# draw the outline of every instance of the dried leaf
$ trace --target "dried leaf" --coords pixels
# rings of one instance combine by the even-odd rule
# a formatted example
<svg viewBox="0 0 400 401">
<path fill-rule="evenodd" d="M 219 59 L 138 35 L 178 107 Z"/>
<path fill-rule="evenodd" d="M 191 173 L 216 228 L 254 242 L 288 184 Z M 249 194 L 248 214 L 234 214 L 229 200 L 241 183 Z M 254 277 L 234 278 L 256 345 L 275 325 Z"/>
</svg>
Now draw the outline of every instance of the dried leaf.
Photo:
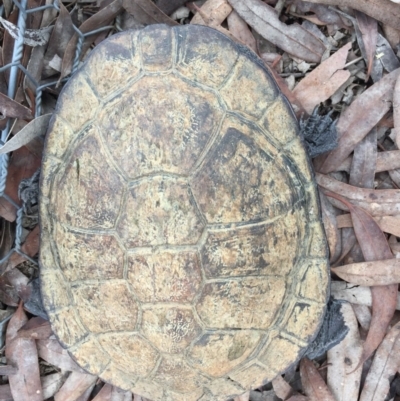
<svg viewBox="0 0 400 401">
<path fill-rule="evenodd" d="M 259 0 L 229 0 L 229 2 L 240 16 L 261 35 L 266 39 L 290 54 L 303 60 L 310 62 L 320 62 L 322 56 L 326 49 L 323 43 L 308 31 L 296 23 L 291 25 L 286 25 L 279 20 L 277 12 L 271 7 Z"/>
<path fill-rule="evenodd" d="M 54 401 L 75 401 L 89 388 L 97 381 L 97 377 L 86 373 L 72 372 L 68 378 L 58 392 L 54 395 Z"/>
<path fill-rule="evenodd" d="M 43 396 L 40 379 L 38 356 L 35 341 L 33 340 L 20 338 L 17 331 L 27 322 L 27 318 L 25 314 L 21 303 L 8 325 L 6 337 L 6 352 L 7 363 L 16 366 L 19 372 L 9 376 L 9 381 L 12 394 L 14 401 L 43 401 Z"/>
<path fill-rule="evenodd" d="M 14 401 L 13 398 L 9 384 L 4 384 L 6 385 L 0 385 L 0 400 L 3 401 Z"/>
<path fill-rule="evenodd" d="M 41 29 L 25 29 L 23 35 L 22 35 L 18 27 L 12 23 L 0 17 L 0 21 L 4 27 L 8 32 L 12 38 L 17 39 L 22 36 L 25 44 L 32 47 L 41 46 L 45 45 L 48 41 L 53 27 L 48 27 Z"/>
<path fill-rule="evenodd" d="M 278 375 L 272 382 L 273 389 L 278 397 L 284 400 L 288 398 L 293 394 L 293 390 L 291 386 L 287 383 L 281 375 Z"/>
<path fill-rule="evenodd" d="M 384 337 L 387 329 L 396 309 L 397 297 L 397 284 L 393 285 L 377 286 L 371 287 L 372 301 L 372 317 L 370 329 L 363 347 L 363 353 L 359 365 L 363 364 L 377 348 Z M 393 258 L 392 252 L 385 236 L 371 216 L 362 209 L 356 206 L 332 193 L 326 193 L 327 195 L 335 198 L 341 202 L 345 203 L 349 209 L 353 222 L 354 230 L 366 261 L 374 261 Z"/>
<path fill-rule="evenodd" d="M 108 5 L 89 18 L 79 26 L 79 30 L 84 34 L 94 30 L 108 25 L 123 9 L 122 4 L 122 0 L 114 0 Z M 76 48 L 78 40 L 78 34 L 75 34 L 70 40 L 65 50 L 63 58 L 60 80 L 71 73 L 73 63 L 75 56 Z M 85 38 L 81 54 L 83 55 L 89 47 L 94 41 L 98 35 L 90 35 Z"/>
<path fill-rule="evenodd" d="M 371 72 L 374 59 L 377 40 L 378 32 L 378 28 L 376 20 L 359 11 L 355 11 L 357 26 L 361 35 L 361 38 L 357 37 L 359 45 L 367 64 L 367 81 Z M 358 34 L 358 30 L 356 30 L 357 35 Z"/>
<path fill-rule="evenodd" d="M 394 4 L 389 0 L 371 0 L 367 1 L 351 0 L 308 0 L 309 2 L 322 4 L 335 5 L 346 8 L 347 7 L 364 12 L 364 13 L 377 20 L 383 22 L 383 23 L 398 29 L 399 25 L 400 15 L 400 10 L 398 6 Z"/>
<path fill-rule="evenodd" d="M 358 143 L 354 150 L 350 172 L 349 184 L 355 186 L 365 188 L 374 188 L 374 183 L 377 155 L 377 130 L 375 127 L 363 140 Z"/>
<path fill-rule="evenodd" d="M 25 240 L 21 247 L 21 251 L 27 255 L 31 257 L 35 256 L 39 251 L 39 247 L 40 229 L 38 224 L 28 235 Z M 25 257 L 15 251 L 8 260 L 2 272 L 3 273 L 12 269 L 21 263 L 23 263 L 26 259 Z"/>
<path fill-rule="evenodd" d="M 349 42 L 323 62 L 309 74 L 304 78 L 300 82 L 295 88 L 293 92 L 297 98 L 301 103 L 308 114 L 311 114 L 315 107 L 333 95 L 347 80 L 350 76 L 350 72 L 343 69 L 346 63 L 348 52 L 351 48 L 351 43 Z"/>
<path fill-rule="evenodd" d="M 80 373 L 84 373 L 84 370 L 78 366 L 76 362 L 71 358 L 67 350 L 61 347 L 61 346 L 57 340 L 49 340 L 38 340 L 37 343 L 38 353 L 40 357 L 49 363 L 57 367 L 62 370 L 67 371 L 75 371 Z"/>
<path fill-rule="evenodd" d="M 360 401 L 378 401 L 386 399 L 389 392 L 391 382 L 393 377 L 400 368 L 400 323 L 397 323 L 388 333 L 377 350 L 371 366 L 367 375 L 363 389 L 360 397 Z"/>
<path fill-rule="evenodd" d="M 247 392 L 243 394 L 234 398 L 234 401 L 249 401 L 250 393 L 251 392 Z"/>
<path fill-rule="evenodd" d="M 255 52 L 257 51 L 256 39 L 254 37 L 251 31 L 245 21 L 238 15 L 236 11 L 233 10 L 227 17 L 227 21 L 229 30 L 238 40 L 246 45 Z"/>
<path fill-rule="evenodd" d="M 400 283 L 400 260 L 392 258 L 391 259 L 357 263 L 341 266 L 331 269 L 335 274 L 344 280 L 355 285 L 368 286 L 375 286 L 373 285 L 382 286 L 392 284 Z"/>
<path fill-rule="evenodd" d="M 393 115 L 395 134 L 395 141 L 398 149 L 400 149 L 400 77 L 398 77 L 396 81 L 393 97 Z M 396 160 L 400 160 L 400 156 L 399 158 Z"/>
<path fill-rule="evenodd" d="M 351 284 L 347 283 L 343 281 L 336 281 L 332 280 L 331 283 L 331 294 L 335 299 L 349 302 L 353 304 L 357 304 L 371 307 L 372 303 L 372 298 L 371 291 L 370 287 L 355 286 Z"/>
<path fill-rule="evenodd" d="M 355 187 L 336 180 L 326 175 L 316 173 L 316 179 L 318 184 L 325 189 L 340 195 L 350 201 L 353 205 L 361 207 L 363 209 L 373 216 L 397 215 L 400 214 L 400 190 L 395 189 L 379 190 L 367 189 Z M 331 203 L 342 210 L 348 211 L 348 207 L 335 199 L 330 199 Z"/>
<path fill-rule="evenodd" d="M 43 398 L 46 400 L 54 396 L 54 395 L 60 388 L 65 381 L 66 379 L 67 374 L 65 373 L 54 373 L 49 375 L 41 377 L 41 380 L 43 392 Z"/>
<path fill-rule="evenodd" d="M 322 378 L 320 374 L 312 362 L 307 358 L 303 358 L 300 363 L 300 373 L 301 379 L 303 386 L 304 391 L 308 397 L 310 401 L 335 401 L 334 397 Z"/>
<path fill-rule="evenodd" d="M 359 392 L 359 385 L 361 378 L 362 368 L 354 369 L 360 359 L 362 352 L 362 344 L 360 338 L 358 324 L 351 305 L 344 302 L 341 306 L 341 310 L 346 326 L 350 329 L 345 338 L 337 345 L 329 350 L 327 354 L 328 362 L 327 383 L 333 394 L 336 401 L 340 401 L 357 400 Z"/>
<path fill-rule="evenodd" d="M 48 339 L 52 334 L 52 330 L 49 321 L 46 320 L 40 317 L 31 318 L 20 330 L 19 333 L 20 338 L 39 339 Z"/>
<path fill-rule="evenodd" d="M 98 394 L 94 397 L 92 401 L 111 401 L 112 388 L 114 387 L 109 384 L 105 384 L 101 389 Z"/>
<path fill-rule="evenodd" d="M 227 0 L 207 0 L 197 12 L 191 21 L 191 24 L 205 25 L 216 28 L 229 16 L 232 11 L 232 7 L 230 5 Z"/>
<path fill-rule="evenodd" d="M 343 112 L 337 124 L 337 129 L 339 138 L 338 147 L 329 153 L 323 161 L 316 166 L 317 170 L 322 173 L 328 173 L 336 170 L 354 149 L 357 144 L 362 140 L 390 109 L 394 90 L 394 85 L 400 73 L 400 68 L 389 74 L 373 85 L 355 99 L 351 105 Z"/>
<path fill-rule="evenodd" d="M 134 16 L 136 20 L 142 24 L 146 25 L 155 24 L 166 24 L 171 26 L 178 25 L 178 23 L 169 17 L 162 11 L 150 0 L 123 0 L 122 4 L 124 9 L 129 13 Z"/>
<path fill-rule="evenodd" d="M 5 95 L 0 92 L 0 113 L 2 114 L 2 118 L 9 118 L 30 119 L 33 117 L 30 109 L 24 106 Z"/>
</svg>

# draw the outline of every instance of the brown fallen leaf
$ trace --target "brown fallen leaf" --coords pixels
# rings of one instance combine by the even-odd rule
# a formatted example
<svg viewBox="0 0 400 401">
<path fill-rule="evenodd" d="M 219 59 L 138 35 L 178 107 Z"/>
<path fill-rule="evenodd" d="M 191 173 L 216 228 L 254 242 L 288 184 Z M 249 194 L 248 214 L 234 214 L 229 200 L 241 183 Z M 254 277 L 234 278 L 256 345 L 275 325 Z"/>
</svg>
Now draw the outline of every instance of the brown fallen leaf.
<svg viewBox="0 0 400 401">
<path fill-rule="evenodd" d="M 89 388 L 97 381 L 97 377 L 86 373 L 72 372 L 67 379 L 58 392 L 54 396 L 54 401 L 75 401 Z"/>
<path fill-rule="evenodd" d="M 288 399 L 293 393 L 294 392 L 292 388 L 285 380 L 281 375 L 279 375 L 270 383 L 272 383 L 273 389 L 278 397 L 284 400 Z"/>
<path fill-rule="evenodd" d="M 310 399 L 302 395 L 299 394 L 291 396 L 289 399 L 285 400 L 288 401 L 310 401 Z"/>
<path fill-rule="evenodd" d="M 99 28 L 106 26 L 113 21 L 113 20 L 123 9 L 122 0 L 114 0 L 108 5 L 89 18 L 79 26 L 79 30 L 84 34 Z M 60 81 L 65 77 L 71 73 L 78 41 L 78 34 L 75 33 L 67 45 L 62 62 Z M 81 55 L 83 56 L 98 35 L 90 35 L 84 39 Z"/>
<path fill-rule="evenodd" d="M 65 381 L 67 377 L 68 374 L 65 372 L 61 372 L 59 373 L 55 373 L 41 377 L 41 380 L 43 392 L 43 398 L 46 400 L 54 396 L 54 395 L 59 389 Z"/>
<path fill-rule="evenodd" d="M 27 255 L 31 257 L 35 256 L 39 251 L 39 246 L 40 230 L 38 224 L 28 235 L 25 240 L 21 247 L 21 251 Z M 15 251 L 8 260 L 2 273 L 11 270 L 18 265 L 26 260 L 26 258 L 20 254 Z"/>
<path fill-rule="evenodd" d="M 257 52 L 257 47 L 256 40 L 253 35 L 246 22 L 238 15 L 236 11 L 233 10 L 227 17 L 228 28 L 232 35 L 236 37 L 238 40 L 246 45 L 255 52 Z"/>
<path fill-rule="evenodd" d="M 389 392 L 391 382 L 393 377 L 400 368 L 400 323 L 397 323 L 388 333 L 377 350 L 366 378 L 364 384 L 359 401 L 376 401 L 386 399 Z"/>
<path fill-rule="evenodd" d="M 362 365 L 371 355 L 376 349 L 384 337 L 387 329 L 396 309 L 397 299 L 397 284 L 392 285 L 378 286 L 371 287 L 372 303 L 372 318 L 370 328 L 365 342 L 363 346 L 363 352 L 358 366 Z M 354 230 L 364 257 L 365 261 L 374 261 L 393 258 L 392 252 L 385 236 L 371 216 L 361 208 L 353 205 L 349 202 L 335 194 L 326 192 L 326 195 L 335 198 L 341 202 L 345 203 L 349 210 L 353 221 Z"/>
<path fill-rule="evenodd" d="M 378 32 L 378 25 L 376 20 L 361 12 L 356 10 L 355 15 L 357 23 L 357 27 L 356 32 L 359 45 L 363 55 L 367 64 L 367 76 L 365 80 L 367 81 L 371 73 L 372 68 L 375 54 Z M 361 37 L 359 38 L 358 31 Z"/>
<path fill-rule="evenodd" d="M 109 384 L 104 384 L 104 385 L 96 396 L 94 397 L 92 401 L 111 401 L 111 398 L 113 386 Z"/>
<path fill-rule="evenodd" d="M 250 393 L 251 392 L 247 392 L 243 394 L 234 398 L 234 401 L 249 401 Z"/>
<path fill-rule="evenodd" d="M 52 330 L 49 321 L 46 320 L 40 317 L 33 317 L 20 329 L 18 333 L 20 338 L 39 339 L 48 339 L 52 334 Z"/>
<path fill-rule="evenodd" d="M 309 62 L 319 62 L 326 49 L 325 45 L 315 36 L 298 24 L 287 25 L 281 22 L 275 9 L 264 3 L 260 0 L 229 0 L 229 2 L 238 14 L 263 37 L 283 50 L 296 57 Z"/>
<path fill-rule="evenodd" d="M 307 0 L 310 2 L 315 3 L 332 5 L 336 5 L 340 7 L 347 7 L 364 12 L 364 13 L 377 20 L 383 22 L 383 23 L 398 29 L 399 25 L 400 15 L 400 8 L 395 4 L 389 0 L 371 0 L 367 1 L 349 0 Z"/>
<path fill-rule="evenodd" d="M 10 118 L 29 119 L 33 119 L 32 113 L 30 109 L 24 106 L 0 92 L 0 113 L 2 114 L 2 118 Z"/>
<path fill-rule="evenodd" d="M 122 4 L 124 9 L 129 13 L 134 16 L 136 20 L 142 24 L 147 25 L 161 23 L 173 26 L 179 24 L 173 20 L 167 15 L 158 7 L 150 0 L 123 0 Z"/>
<path fill-rule="evenodd" d="M 66 349 L 62 348 L 58 341 L 50 339 L 44 340 L 38 340 L 37 343 L 38 353 L 40 357 L 49 363 L 57 367 L 62 370 L 67 371 L 75 371 L 79 373 L 84 373 L 84 370 L 77 365 L 77 364 L 71 357 Z"/>
<path fill-rule="evenodd" d="M 342 114 L 337 124 L 338 139 L 338 147 L 329 153 L 324 158 L 319 160 L 316 166 L 316 170 L 325 174 L 336 170 L 340 165 L 349 155 L 353 151 L 355 147 L 381 119 L 390 109 L 393 96 L 394 85 L 400 73 L 400 68 L 387 75 L 369 88 L 355 99 L 352 103 Z"/>
<path fill-rule="evenodd" d="M 227 0 L 207 0 L 201 7 L 197 9 L 197 12 L 190 22 L 192 24 L 206 25 L 215 28 L 221 25 L 222 23 L 228 16 L 232 12 L 232 8 Z"/>
<path fill-rule="evenodd" d="M 400 237 L 400 216 L 374 216 L 374 219 L 379 226 L 383 232 L 389 233 Z M 336 217 L 338 228 L 353 227 L 353 222 L 352 222 L 350 214 L 343 214 Z"/>
<path fill-rule="evenodd" d="M 377 129 L 375 128 L 369 133 L 355 147 L 350 171 L 349 184 L 358 187 L 374 189 L 374 183 L 377 155 Z"/>
<path fill-rule="evenodd" d="M 14 401 L 9 384 L 3 384 L 5 385 L 0 385 L 0 400 L 3 401 Z"/>
<path fill-rule="evenodd" d="M 331 294 L 335 299 L 340 300 L 346 301 L 350 303 L 355 304 L 362 305 L 370 307 L 372 305 L 372 301 L 371 288 L 369 287 L 355 286 L 343 281 L 331 280 Z"/>
<path fill-rule="evenodd" d="M 318 371 L 314 365 L 312 361 L 305 357 L 301 360 L 300 365 L 300 373 L 303 389 L 310 401 L 335 401 L 334 397 L 329 389 Z"/>
<path fill-rule="evenodd" d="M 370 286 L 382 286 L 392 284 L 400 283 L 400 260 L 392 258 L 387 260 L 379 260 L 375 261 L 350 264 L 333 268 L 331 269 L 335 274 L 344 280 L 355 285 Z"/>
<path fill-rule="evenodd" d="M 335 401 L 340 401 L 357 400 L 358 398 L 362 369 L 361 367 L 354 370 L 360 359 L 362 352 L 362 344 L 359 332 L 358 324 L 351 304 L 344 302 L 341 306 L 341 312 L 346 325 L 350 329 L 345 338 L 337 345 L 329 350 L 327 354 L 328 361 L 327 379 L 327 383 L 335 398 Z"/>
<path fill-rule="evenodd" d="M 308 114 L 311 114 L 315 107 L 330 97 L 346 82 L 350 75 L 349 71 L 343 69 L 345 65 L 349 50 L 351 49 L 351 43 L 349 42 L 323 62 L 309 74 L 304 77 L 295 88 L 293 92 L 297 98 L 301 103 Z"/>
<path fill-rule="evenodd" d="M 393 118 L 394 122 L 395 138 L 395 142 L 397 146 L 398 149 L 400 149 L 400 77 L 398 77 L 396 81 L 393 97 Z"/>
<path fill-rule="evenodd" d="M 395 189 L 375 190 L 355 187 L 344 183 L 322 174 L 316 172 L 316 178 L 318 185 L 345 198 L 350 201 L 353 205 L 358 206 L 365 210 L 373 216 L 379 216 L 396 215 L 400 214 L 400 190 Z M 333 198 L 329 199 L 334 206 L 342 210 L 348 211 L 347 206 Z"/>
<path fill-rule="evenodd" d="M 18 308 L 8 325 L 6 336 L 6 348 L 5 352 L 7 363 L 17 367 L 18 371 L 13 375 L 9 375 L 9 383 L 14 401 L 43 401 L 43 396 L 40 379 L 39 364 L 35 340 L 20 338 L 17 331 L 28 321 L 21 302 Z"/>
</svg>

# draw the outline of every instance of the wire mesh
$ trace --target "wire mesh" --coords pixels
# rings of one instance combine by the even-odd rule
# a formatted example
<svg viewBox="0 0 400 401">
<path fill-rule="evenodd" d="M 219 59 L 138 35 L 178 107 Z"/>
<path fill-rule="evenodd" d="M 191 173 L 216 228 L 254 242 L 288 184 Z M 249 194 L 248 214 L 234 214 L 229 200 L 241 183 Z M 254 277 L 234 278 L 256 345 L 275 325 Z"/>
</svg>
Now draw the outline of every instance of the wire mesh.
<svg viewBox="0 0 400 401">
<path fill-rule="evenodd" d="M 48 9 L 53 9 L 60 11 L 58 0 L 54 0 L 52 4 L 42 6 L 30 9 L 27 8 L 27 0 L 12 0 L 14 5 L 19 10 L 17 26 L 18 30 L 18 36 L 14 43 L 12 59 L 10 63 L 5 65 L 0 68 L 0 73 L 9 70 L 8 97 L 14 99 L 17 89 L 18 76 L 20 71 L 33 85 L 35 89 L 35 109 L 34 118 L 39 117 L 42 112 L 42 99 L 43 91 L 48 88 L 53 87 L 59 84 L 59 80 L 43 83 L 37 81 L 27 70 L 21 62 L 23 56 L 24 46 L 24 35 L 26 31 L 26 22 L 28 15 Z M 4 198 L 16 208 L 16 228 L 14 244 L 13 248 L 0 260 L 0 265 L 7 261 L 14 252 L 18 253 L 33 263 L 37 265 L 37 261 L 28 256 L 21 250 L 23 229 L 22 223 L 24 212 L 24 204 L 19 205 L 5 193 L 9 162 L 9 153 L 0 154 L 0 197 Z M 73 25 L 74 30 L 78 35 L 78 39 L 73 60 L 71 74 L 67 77 L 61 80 L 62 83 L 66 82 L 79 66 L 80 59 L 85 38 L 91 35 L 112 29 L 121 30 L 120 21 L 117 17 L 116 26 L 107 26 L 84 33 L 77 27 Z M 5 127 L 1 132 L 0 139 L 0 145 L 3 146 L 6 142 L 11 130 L 11 119 L 9 119 Z M 4 7 L 0 6 L 0 16 L 3 16 L 4 11 Z"/>
</svg>

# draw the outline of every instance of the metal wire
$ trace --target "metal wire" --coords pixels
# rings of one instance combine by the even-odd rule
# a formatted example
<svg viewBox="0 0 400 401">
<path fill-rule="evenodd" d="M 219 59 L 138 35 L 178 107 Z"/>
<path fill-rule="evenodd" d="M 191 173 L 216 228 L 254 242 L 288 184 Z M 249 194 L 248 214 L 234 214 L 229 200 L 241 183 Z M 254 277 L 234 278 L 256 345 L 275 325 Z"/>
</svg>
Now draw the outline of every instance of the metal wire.
<svg viewBox="0 0 400 401">
<path fill-rule="evenodd" d="M 18 22 L 17 21 L 18 32 L 18 36 L 14 43 L 12 59 L 10 63 L 0 68 L 0 73 L 8 70 L 10 71 L 7 96 L 13 99 L 17 90 L 18 75 L 21 71 L 31 82 L 35 89 L 35 118 L 40 116 L 42 111 L 42 94 L 45 89 L 59 84 L 59 80 L 43 83 L 37 82 L 34 78 L 21 63 L 24 49 L 24 37 L 26 30 L 26 20 L 28 15 L 36 12 L 40 12 L 50 8 L 60 11 L 58 4 L 58 0 L 54 0 L 53 4 L 41 6 L 31 9 L 27 9 L 27 0 L 13 0 L 13 4 L 19 9 Z M 21 251 L 22 231 L 23 233 L 22 220 L 24 213 L 24 206 L 21 207 L 16 203 L 5 193 L 9 161 L 9 154 L 0 154 L 0 197 L 4 198 L 16 208 L 16 232 L 14 246 L 0 261 L 0 265 L 7 261 L 15 251 L 33 263 L 38 264 L 36 261 Z M 91 35 L 95 34 L 108 30 L 121 30 L 120 23 L 120 19 L 117 19 L 117 26 L 107 26 L 88 32 L 84 33 L 73 24 L 73 27 L 78 36 L 74 59 L 72 65 L 72 74 L 75 72 L 79 65 L 85 38 Z M 11 125 L 11 120 L 9 119 L 5 128 L 1 131 L 0 140 L 0 146 L 5 144 L 10 133 Z M 0 16 L 2 16 L 4 11 L 4 7 L 0 5 Z M 70 77 L 66 77 L 60 82 L 65 83 Z"/>
</svg>

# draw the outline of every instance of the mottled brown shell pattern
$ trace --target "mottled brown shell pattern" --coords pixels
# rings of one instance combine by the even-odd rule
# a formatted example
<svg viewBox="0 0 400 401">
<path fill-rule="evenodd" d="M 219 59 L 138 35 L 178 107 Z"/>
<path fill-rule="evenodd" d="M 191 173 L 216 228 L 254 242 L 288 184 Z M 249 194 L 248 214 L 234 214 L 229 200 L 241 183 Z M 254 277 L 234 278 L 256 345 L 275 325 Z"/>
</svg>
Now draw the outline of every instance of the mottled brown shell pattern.
<svg viewBox="0 0 400 401">
<path fill-rule="evenodd" d="M 225 400 L 272 379 L 297 360 L 318 331 L 324 313 L 328 289 L 327 251 L 312 174 L 293 113 L 271 77 L 256 57 L 215 30 L 199 26 L 170 27 L 155 25 L 142 30 L 121 33 L 100 44 L 63 90 L 49 130 L 41 178 L 41 275 L 43 299 L 55 334 L 83 368 L 108 382 L 156 401 Z"/>
</svg>

